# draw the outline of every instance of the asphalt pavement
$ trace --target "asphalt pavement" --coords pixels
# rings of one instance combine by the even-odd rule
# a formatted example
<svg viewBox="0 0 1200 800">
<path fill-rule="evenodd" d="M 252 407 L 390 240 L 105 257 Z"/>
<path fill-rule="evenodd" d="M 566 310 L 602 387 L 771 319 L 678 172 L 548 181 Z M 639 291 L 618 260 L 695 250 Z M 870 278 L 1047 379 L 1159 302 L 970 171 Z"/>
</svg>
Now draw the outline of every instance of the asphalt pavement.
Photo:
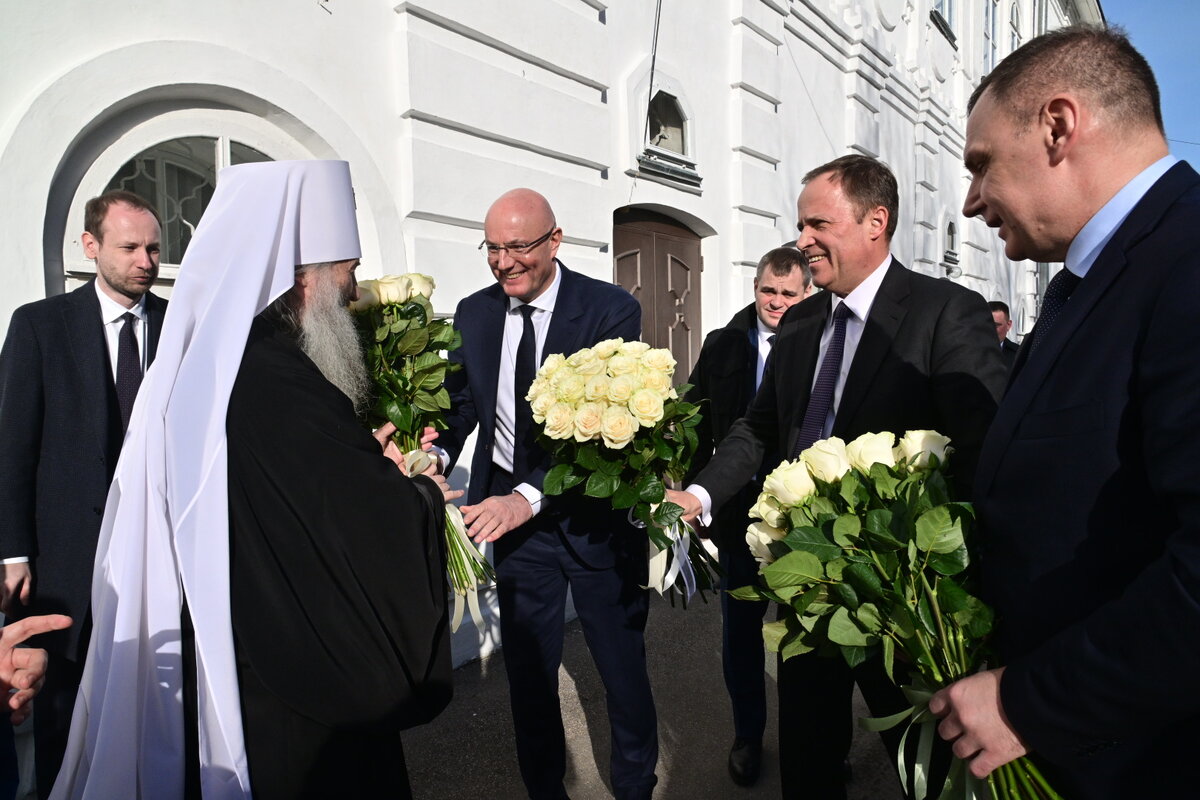
<svg viewBox="0 0 1200 800">
<path fill-rule="evenodd" d="M 774 663 L 768 658 L 768 725 L 762 777 L 754 788 L 736 787 L 728 776 L 726 763 L 733 736 L 732 719 L 721 671 L 721 619 L 717 602 L 694 602 L 685 610 L 653 595 L 646 638 L 649 668 L 658 715 L 660 752 L 655 800 L 743 800 L 780 797 L 776 728 Z M 416 800 L 519 800 L 526 796 L 518 771 L 503 659 L 498 653 L 455 670 L 455 696 L 449 707 L 433 723 L 405 732 L 405 753 Z M 601 800 L 612 796 L 608 783 L 609 738 L 604 692 L 577 620 L 567 625 L 563 664 L 560 670 L 560 692 L 568 752 L 567 791 L 574 800 Z M 853 768 L 848 800 L 901 800 L 903 794 L 877 735 L 857 730 L 851 755 Z M 863 717 L 867 710 L 856 693 L 856 713 Z"/>
</svg>

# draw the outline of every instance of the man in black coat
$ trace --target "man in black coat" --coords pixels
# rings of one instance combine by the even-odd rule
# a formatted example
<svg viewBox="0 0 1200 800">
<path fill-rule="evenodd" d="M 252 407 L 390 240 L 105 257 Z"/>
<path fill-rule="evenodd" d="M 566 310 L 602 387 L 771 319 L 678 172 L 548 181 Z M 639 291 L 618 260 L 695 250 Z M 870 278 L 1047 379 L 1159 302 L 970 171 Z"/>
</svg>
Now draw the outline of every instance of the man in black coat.
<svg viewBox="0 0 1200 800">
<path fill-rule="evenodd" d="M 92 572 L 103 509 L 136 392 L 144 370 L 153 359 L 167 303 L 149 291 L 158 272 L 161 231 L 157 211 L 136 195 L 116 190 L 89 200 L 85 212 L 84 251 L 96 264 L 96 278 L 72 292 L 27 304 L 14 312 L 0 357 L 0 557 L 5 563 L 0 608 L 10 619 L 32 614 L 59 613 L 73 617 L 71 628 L 37 637 L 51 656 L 45 685 L 37 700 L 34 723 L 38 795 L 47 797 L 61 762 L 88 642 Z"/>
<path fill-rule="evenodd" d="M 881 161 L 851 154 L 808 172 L 798 203 L 799 247 L 806 256 L 816 286 L 827 290 L 793 307 L 782 320 L 774 350 L 758 393 L 689 490 L 670 494 L 690 519 L 723 506 L 761 467 L 763 457 L 773 449 L 792 460 L 815 439 L 837 436 L 849 441 L 867 432 L 935 429 L 950 437 L 956 450 L 951 466 L 960 497 L 967 495 L 979 449 L 1003 387 L 1005 371 L 981 295 L 952 283 L 909 272 L 888 253 L 898 214 L 898 192 L 894 175 Z M 780 662 L 779 678 L 781 778 L 785 797 L 843 798 L 845 792 L 844 761 L 852 739 L 851 694 L 857 682 L 874 715 L 892 714 L 909 706 L 875 658 L 851 670 L 841 658 L 826 658 L 811 652 Z M 828 393 L 814 389 L 821 372 L 828 376 Z"/>
<path fill-rule="evenodd" d="M 811 275 L 801 251 L 789 246 L 770 250 L 759 262 L 754 283 L 754 301 L 734 315 L 729 324 L 708 334 L 688 382 L 692 387 L 687 400 L 703 403 L 701 424 L 695 428 L 700 438 L 692 473 L 702 470 L 735 421 L 743 416 L 761 381 L 782 314 L 812 292 Z M 761 478 L 780 461 L 778 454 L 766 458 L 757 476 L 720 509 L 706 535 L 717 543 L 723 574 L 721 600 L 723 625 L 722 654 L 724 676 L 734 719 L 734 740 L 727 767 L 735 784 L 749 786 L 757 781 L 761 763 L 762 741 L 766 723 L 765 660 L 761 627 L 768 603 L 733 599 L 726 591 L 756 582 L 758 566 L 745 540 L 749 510 L 761 489 Z"/>
<path fill-rule="evenodd" d="M 997 642 L 1004 667 L 966 678 L 933 698 L 930 708 L 945 716 L 939 730 L 980 776 L 1030 750 L 1047 765 L 1050 782 L 1065 796 L 1087 798 L 1180 797 L 1195 796 L 1195 754 L 1200 740 L 1200 494 L 1200 404 L 1200 363 L 1193 346 L 1200 278 L 1195 232 L 1200 226 L 1200 175 L 1168 154 L 1153 72 L 1122 34 L 1083 26 L 1059 30 L 1028 42 L 987 75 L 971 100 L 964 157 L 972 179 L 963 211 L 998 229 L 1008 258 L 1066 262 L 1047 287 L 1040 318 L 1023 346 L 978 464 L 975 499 L 987 548 L 982 562 L 985 597 L 998 611 Z"/>
<path fill-rule="evenodd" d="M 1020 347 L 1007 337 L 1013 325 L 1010 314 L 1009 306 L 1002 301 L 991 301 L 988 305 L 991 312 L 997 335 L 1000 341 L 1000 347 L 1007 366 L 1011 368 Z"/>
</svg>

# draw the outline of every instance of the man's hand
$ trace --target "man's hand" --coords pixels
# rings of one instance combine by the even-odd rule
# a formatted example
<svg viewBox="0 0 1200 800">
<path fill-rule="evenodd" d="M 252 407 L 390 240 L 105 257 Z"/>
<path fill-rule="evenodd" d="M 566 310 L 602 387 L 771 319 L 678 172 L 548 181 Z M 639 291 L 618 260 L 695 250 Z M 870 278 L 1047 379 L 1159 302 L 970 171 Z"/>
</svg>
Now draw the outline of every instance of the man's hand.
<svg viewBox="0 0 1200 800">
<path fill-rule="evenodd" d="M 469 534 L 477 544 L 494 541 L 533 518 L 533 511 L 527 499 L 519 493 L 514 493 L 489 497 L 477 504 L 461 508 Z"/>
<path fill-rule="evenodd" d="M 23 605 L 28 605 L 32 586 L 32 574 L 29 562 L 0 565 L 3 569 L 3 581 L 0 587 L 0 611 L 7 616 L 15 609 L 14 600 L 19 601 Z"/>
<path fill-rule="evenodd" d="M 698 518 L 703 510 L 700 500 L 694 495 L 685 491 L 666 489 L 665 500 L 676 504 L 683 508 L 682 519 L 699 529 Z"/>
<path fill-rule="evenodd" d="M 999 689 L 1004 667 L 975 674 L 958 681 L 934 694 L 929 703 L 930 711 L 943 719 L 937 728 L 943 739 L 952 742 L 952 750 L 957 757 L 968 761 L 972 774 L 979 778 L 984 778 L 997 768 L 1027 754 L 1029 750 L 1008 721 L 1000 701 Z"/>
<path fill-rule="evenodd" d="M 465 493 L 461 490 L 453 490 L 445 477 L 435 472 L 425 472 L 424 474 L 436 483 L 441 491 L 445 503 L 449 503 L 453 500 L 460 497 Z"/>
<path fill-rule="evenodd" d="M 434 442 L 438 437 L 438 432 L 433 426 L 427 426 L 423 429 L 420 441 L 421 449 L 428 451 L 432 448 Z"/>
<path fill-rule="evenodd" d="M 70 627 L 72 620 L 69 616 L 55 614 L 30 617 L 7 624 L 0 632 L 0 691 L 16 690 L 8 697 L 8 706 L 12 709 L 11 718 L 13 725 L 20 724 L 30 715 L 29 702 L 41 687 L 44 681 L 48 658 L 45 649 L 15 647 L 33 635 Z"/>
</svg>

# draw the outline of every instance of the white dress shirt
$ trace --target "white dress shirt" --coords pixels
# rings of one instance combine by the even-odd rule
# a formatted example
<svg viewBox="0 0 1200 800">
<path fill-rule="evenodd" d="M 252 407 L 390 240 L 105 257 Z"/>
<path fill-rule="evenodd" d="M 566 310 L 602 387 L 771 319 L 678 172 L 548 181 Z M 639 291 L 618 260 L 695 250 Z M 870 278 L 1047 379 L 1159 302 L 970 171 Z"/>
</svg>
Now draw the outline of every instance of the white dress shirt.
<svg viewBox="0 0 1200 800">
<path fill-rule="evenodd" d="M 100 304 L 100 311 L 113 379 L 115 384 L 117 373 L 117 365 L 120 331 L 124 324 L 122 317 L 127 313 L 133 314 L 135 318 L 133 323 L 143 375 L 148 365 L 146 342 L 146 303 L 144 294 L 132 308 L 126 308 L 108 296 L 101 288 L 98 281 L 93 284 Z"/>
<path fill-rule="evenodd" d="M 777 333 L 765 325 L 761 319 L 756 319 L 757 325 L 757 355 L 754 387 L 756 391 L 760 387 L 765 369 L 765 364 L 773 346 L 769 339 Z"/>
<path fill-rule="evenodd" d="M 516 356 L 523 333 L 523 317 L 519 309 L 525 304 L 520 299 L 510 297 L 505 321 L 498 378 L 494 438 L 492 454 L 494 465 L 511 473 L 513 466 L 515 416 L 517 397 L 515 384 Z M 561 272 L 556 261 L 554 278 L 544 292 L 528 304 L 534 308 L 531 319 L 536 336 L 536 363 L 541 364 L 546 339 L 561 283 Z M 539 489 L 527 483 L 520 483 L 513 490 L 526 498 L 535 514 L 540 513 L 546 497 Z M 529 387 L 521 387 L 522 398 Z"/>
</svg>

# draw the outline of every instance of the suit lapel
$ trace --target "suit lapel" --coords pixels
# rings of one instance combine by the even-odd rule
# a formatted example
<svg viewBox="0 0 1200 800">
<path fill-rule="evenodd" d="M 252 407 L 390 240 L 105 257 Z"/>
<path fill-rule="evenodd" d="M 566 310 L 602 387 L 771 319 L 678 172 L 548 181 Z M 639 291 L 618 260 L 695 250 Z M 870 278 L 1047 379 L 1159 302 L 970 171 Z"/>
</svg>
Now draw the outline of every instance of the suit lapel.
<svg viewBox="0 0 1200 800">
<path fill-rule="evenodd" d="M 477 346 L 481 349 L 478 363 L 490 365 L 484 376 L 485 380 L 484 391 L 476 398 L 478 418 L 490 439 L 495 417 L 499 372 L 502 366 L 501 362 L 505 323 L 508 306 L 508 298 L 497 284 L 486 293 L 489 303 L 480 320 L 480 339 Z"/>
<path fill-rule="evenodd" d="M 1128 250 L 1155 230 L 1163 215 L 1180 196 L 1200 181 L 1200 177 L 1184 162 L 1169 169 L 1140 201 L 1114 234 L 1060 313 L 1052 328 L 1039 343 L 1035 355 L 1024 342 L 1014 364 L 1014 374 L 984 444 L 976 474 L 976 493 L 981 496 L 988 488 L 1006 448 L 1030 405 L 1047 379 L 1066 345 L 1128 265 Z"/>
<path fill-rule="evenodd" d="M 555 261 L 562 277 L 559 289 L 542 353 L 542 362 L 548 354 L 559 353 L 567 356 L 580 349 L 579 336 L 581 327 L 578 321 L 585 312 L 583 298 L 580 296 L 577 277 L 560 262 Z"/>
<path fill-rule="evenodd" d="M 780 332 L 773 351 L 771 368 L 776 377 L 776 400 L 778 407 L 791 409 L 786 437 L 779 441 L 786 454 L 790 453 L 798 434 L 810 393 L 820 351 L 820 342 L 830 311 L 832 294 L 823 292 L 789 309 L 780 326 Z M 784 364 L 777 359 L 787 357 L 790 363 Z"/>
<path fill-rule="evenodd" d="M 146 333 L 147 365 L 152 364 L 155 357 L 166 310 L 166 302 L 155 295 L 147 292 L 146 299 L 146 310 L 148 323 Z"/>
<path fill-rule="evenodd" d="M 910 292 L 907 269 L 893 258 L 874 300 L 852 362 L 835 416 L 833 430 L 840 433 L 852 419 L 870 390 L 874 377 L 890 350 L 907 311 L 905 304 Z"/>
<path fill-rule="evenodd" d="M 63 323 L 67 336 L 69 354 L 81 388 L 81 397 L 95 399 L 80 404 L 80 413 L 84 418 L 82 427 L 91 432 L 101 453 L 107 455 L 110 431 L 112 385 L 111 368 L 100 313 L 100 307 L 92 281 L 69 294 L 67 303 L 63 307 Z"/>
</svg>

